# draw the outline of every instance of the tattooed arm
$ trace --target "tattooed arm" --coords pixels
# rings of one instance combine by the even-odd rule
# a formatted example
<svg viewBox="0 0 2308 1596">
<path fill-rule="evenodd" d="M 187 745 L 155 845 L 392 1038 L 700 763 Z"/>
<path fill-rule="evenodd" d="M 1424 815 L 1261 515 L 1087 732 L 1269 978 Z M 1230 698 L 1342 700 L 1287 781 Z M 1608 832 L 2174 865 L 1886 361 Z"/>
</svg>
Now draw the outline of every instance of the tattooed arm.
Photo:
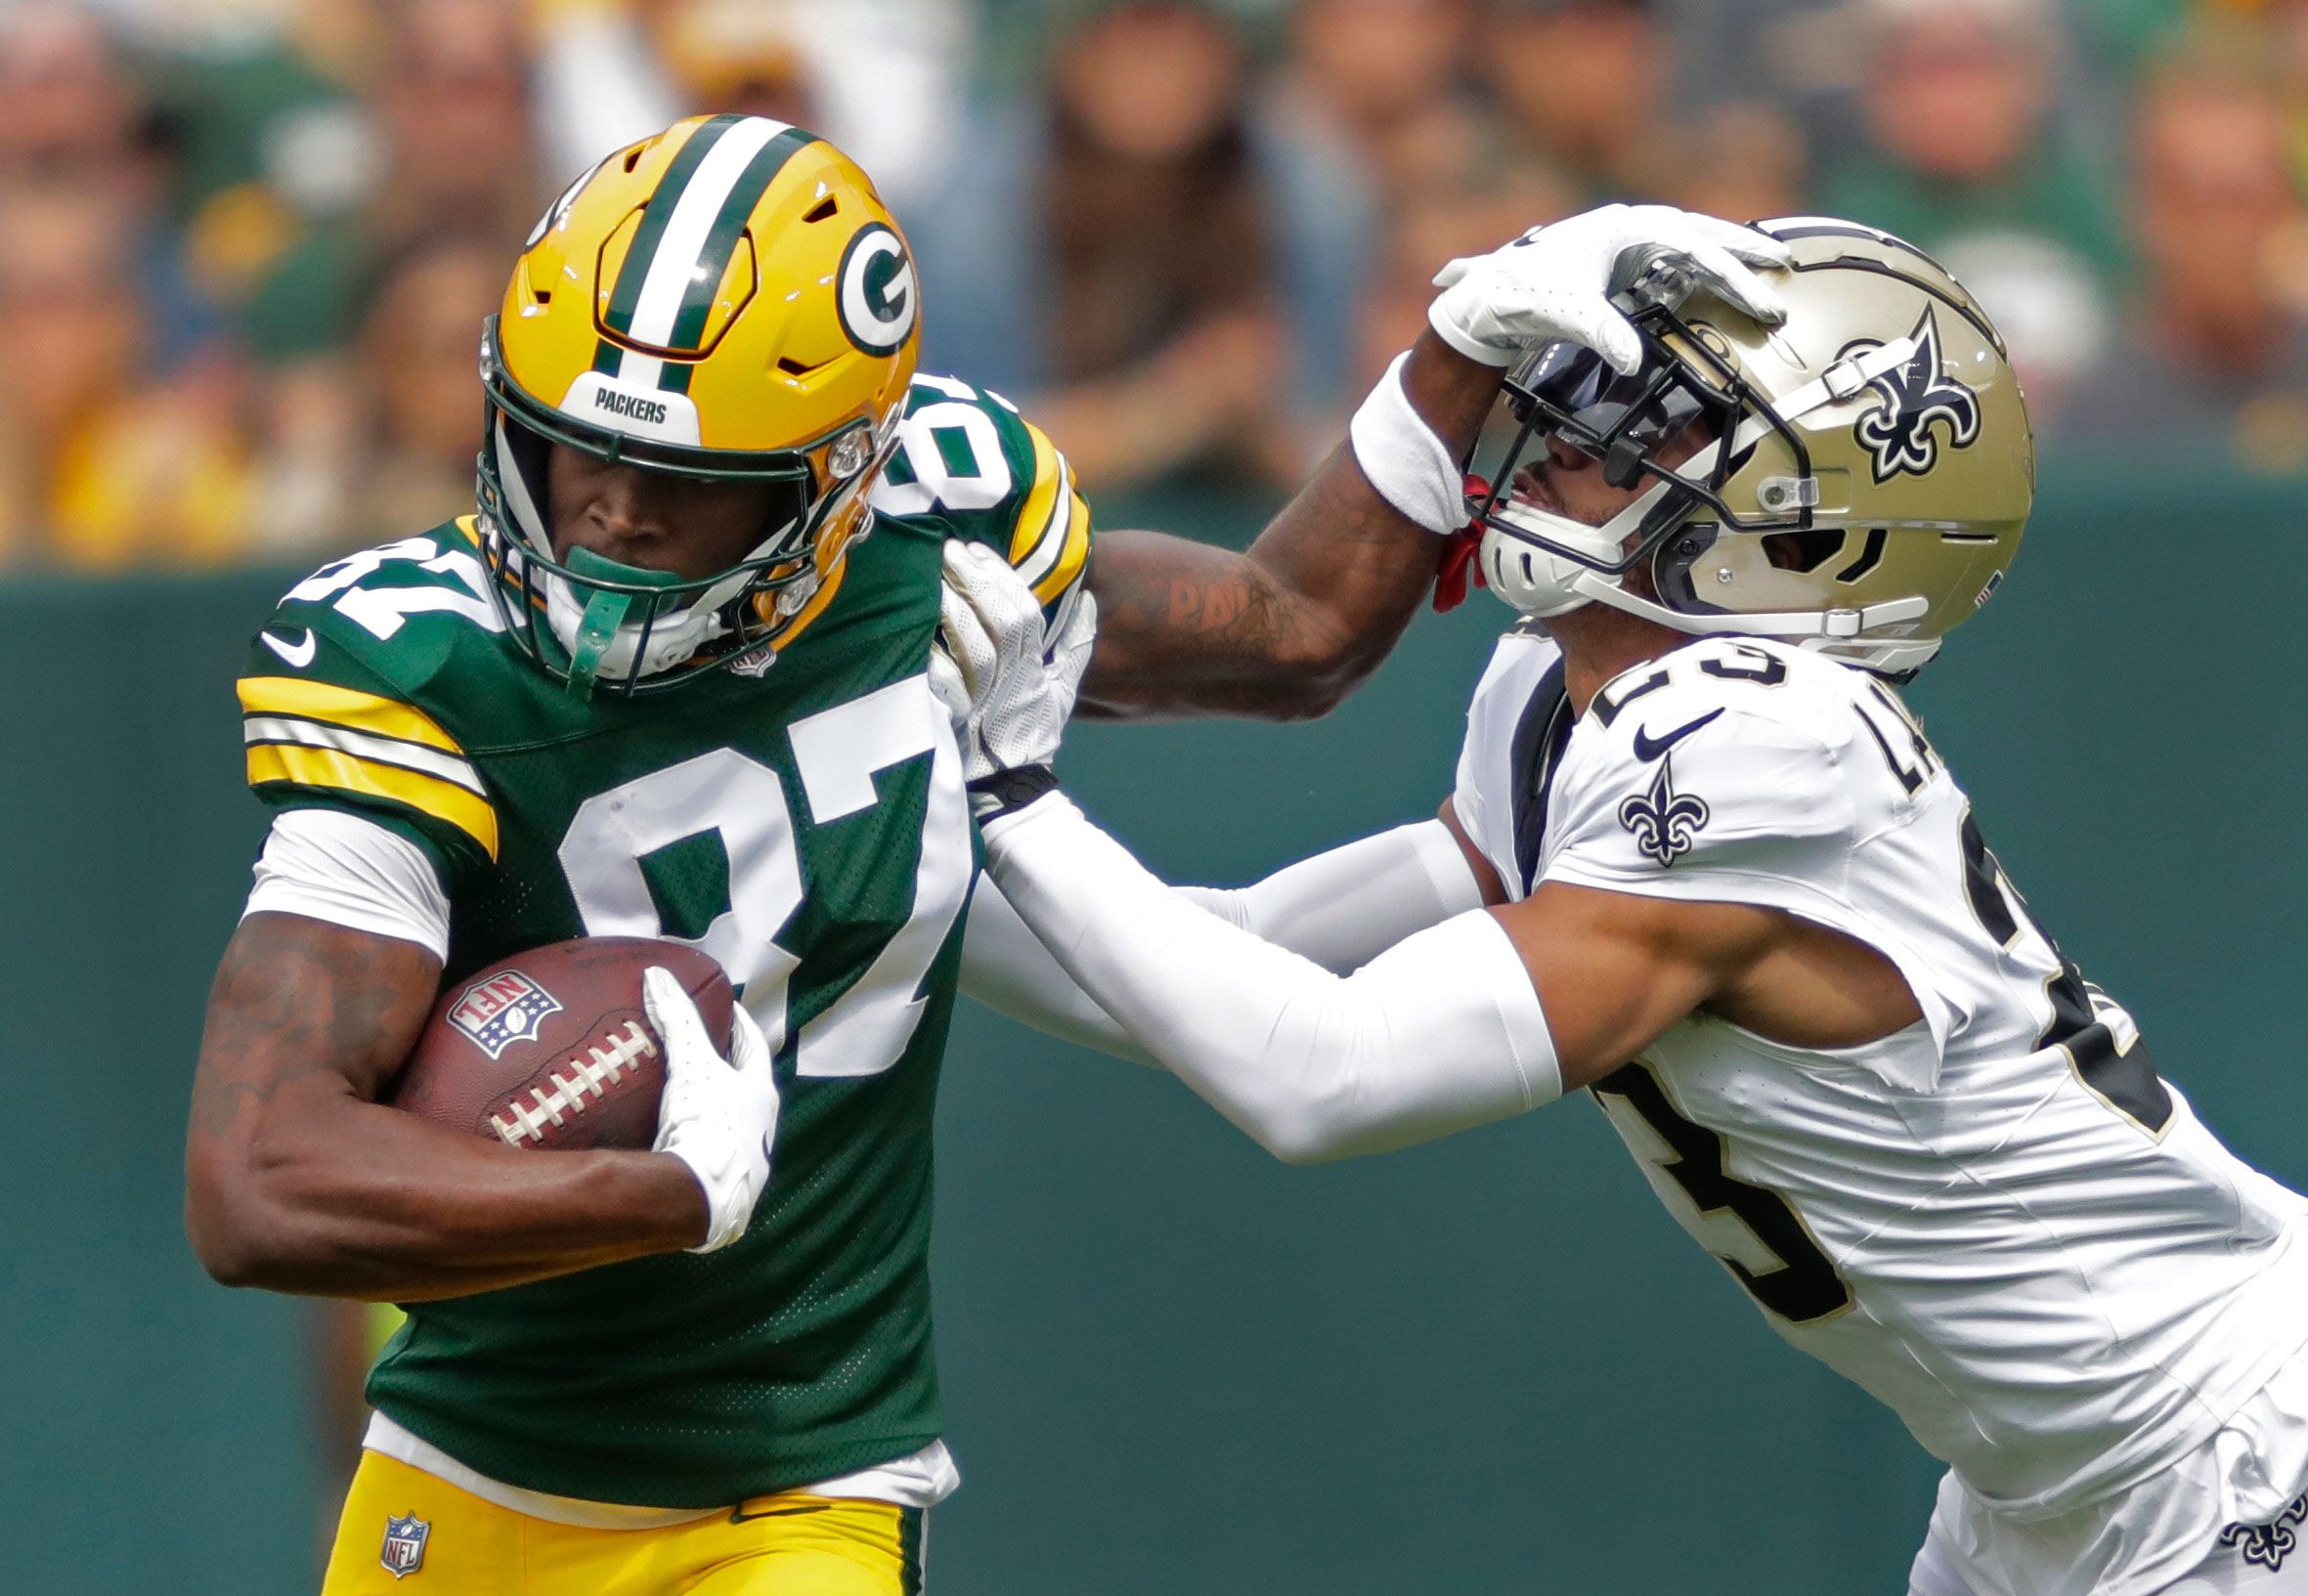
<svg viewBox="0 0 2308 1596">
<path fill-rule="evenodd" d="M 442 967 L 425 948 L 288 914 L 257 913 L 245 918 L 228 948 L 211 995 L 188 1132 L 186 1225 L 194 1249 L 209 1274 L 228 1285 L 401 1302 L 463 1295 L 696 1244 L 707 1234 L 707 1210 L 700 1185 L 678 1158 L 659 1152 L 524 1152 L 458 1133 L 373 1101 L 414 1046 L 437 990 Z"/>
<path fill-rule="evenodd" d="M 1390 651 L 1435 576 L 1439 539 L 1395 511 L 1372 488 L 1343 445 L 1243 554 L 1151 532 L 1115 532 L 1099 539 L 1088 581 L 1099 604 L 1099 637 L 1083 687 L 1081 713 L 1111 717 L 1197 713 L 1301 719 L 1326 713 L 1355 688 Z M 1412 403 L 1452 451 L 1468 450 L 1500 391 L 1501 369 L 1467 360 L 1430 331 L 1422 334 L 1404 372 Z"/>
</svg>

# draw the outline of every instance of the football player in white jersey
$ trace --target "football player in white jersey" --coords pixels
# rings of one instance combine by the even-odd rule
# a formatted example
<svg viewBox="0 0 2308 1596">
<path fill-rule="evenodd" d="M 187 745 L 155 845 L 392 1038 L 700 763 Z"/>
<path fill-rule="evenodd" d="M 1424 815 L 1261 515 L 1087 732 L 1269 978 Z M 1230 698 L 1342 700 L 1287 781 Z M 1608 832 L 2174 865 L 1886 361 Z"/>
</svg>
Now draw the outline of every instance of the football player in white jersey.
<svg viewBox="0 0 2308 1596">
<path fill-rule="evenodd" d="M 2308 1592 L 2308 1202 L 2232 1156 L 2155 1070 L 2132 1018 L 2076 972 L 2006 880 L 1965 797 L 1895 690 L 1994 589 L 2014 555 L 2032 496 L 2032 438 L 2004 347 L 1976 302 L 1929 257 L 1868 228 L 1807 218 L 1764 227 L 1792 249 L 1785 325 L 1766 329 L 1665 268 L 1636 285 L 1643 361 L 1632 376 L 1574 345 L 1536 349 L 1507 385 L 1522 433 L 1475 505 L 1488 585 L 1521 612 L 1476 691 L 1455 789 L 1437 820 L 1354 843 L 1234 893 L 1166 887 L 1057 793 L 1048 766 L 1080 664 L 1063 645 L 1048 665 L 1034 605 L 997 558 L 948 545 L 950 693 L 965 712 L 991 884 L 973 915 L 967 985 L 1047 1027 L 1164 1065 L 1281 1158 L 1305 1162 L 1398 1147 L 1591 1091 L 1668 1205 L 1785 1338 L 1871 1391 L 1949 1468 L 1910 1582 L 1914 1596 Z M 1366 469 L 1399 506 L 1435 501 L 1437 453 L 1363 447 Z"/>
</svg>

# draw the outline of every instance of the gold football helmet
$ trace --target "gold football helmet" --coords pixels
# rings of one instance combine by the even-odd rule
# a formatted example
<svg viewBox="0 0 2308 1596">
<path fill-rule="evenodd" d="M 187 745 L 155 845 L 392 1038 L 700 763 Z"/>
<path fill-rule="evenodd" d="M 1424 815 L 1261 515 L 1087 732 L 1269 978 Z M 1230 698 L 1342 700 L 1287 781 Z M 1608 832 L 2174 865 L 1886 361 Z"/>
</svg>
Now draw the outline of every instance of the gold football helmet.
<svg viewBox="0 0 2308 1596">
<path fill-rule="evenodd" d="M 1690 633 L 1732 632 L 1783 638 L 1894 674 L 1917 669 L 1994 592 L 2015 555 L 2032 499 L 2035 451 L 2025 402 L 2000 337 L 1971 295 L 1929 256 L 1891 236 L 1845 221 L 1806 218 L 1757 224 L 1794 249 L 1793 269 L 1778 281 L 1790 309 L 1785 325 L 1765 328 L 1697 290 L 1672 266 L 1655 267 L 1630 293 L 1647 360 L 1633 376 L 1622 376 L 1584 347 L 1558 343 L 1536 350 L 1508 377 L 1506 402 L 1521 426 L 1486 492 L 1469 501 L 1484 529 L 1480 558 L 1487 582 L 1519 610 L 1543 618 L 1600 601 Z M 1615 488 L 1651 487 L 1606 527 L 1586 527 L 1516 494 L 1517 461 L 1552 437 L 1594 456 Z M 1711 440 L 1691 459 L 1668 467 L 1653 453 L 1702 419 Z M 1650 579 L 1631 592 L 1625 579 L 1641 568 Z"/>
<path fill-rule="evenodd" d="M 919 292 L 909 248 L 864 172 L 834 148 L 803 130 L 758 116 L 695 116 L 609 156 L 563 192 L 529 237 L 499 314 L 485 322 L 481 360 L 488 414 L 477 483 L 483 541 L 516 638 L 579 695 L 605 681 L 630 694 L 691 679 L 712 664 L 762 667 L 826 607 L 840 582 L 846 549 L 870 517 L 865 496 L 892 450 L 918 352 Z M 556 558 L 547 523 L 545 459 L 554 444 L 641 468 L 703 479 L 759 481 L 776 490 L 760 543 L 742 563 L 701 581 L 685 582 L 577 550 Z"/>
</svg>

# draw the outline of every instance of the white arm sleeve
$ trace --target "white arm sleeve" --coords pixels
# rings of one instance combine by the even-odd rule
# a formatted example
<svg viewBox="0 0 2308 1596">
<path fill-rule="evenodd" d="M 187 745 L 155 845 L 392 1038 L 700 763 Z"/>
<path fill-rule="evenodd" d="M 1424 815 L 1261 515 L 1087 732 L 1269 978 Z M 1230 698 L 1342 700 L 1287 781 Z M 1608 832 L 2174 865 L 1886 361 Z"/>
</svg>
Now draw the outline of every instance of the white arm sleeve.
<svg viewBox="0 0 2308 1596">
<path fill-rule="evenodd" d="M 1237 889 L 1181 887 L 1182 894 L 1258 937 L 1298 954 L 1335 973 L 1348 974 L 1413 933 L 1483 906 L 1482 890 L 1457 840 L 1440 820 L 1426 820 L 1360 840 L 1292 864 L 1248 886 Z"/>
<path fill-rule="evenodd" d="M 1349 976 L 1340 976 L 1220 919 L 1162 884 L 1062 797 L 1056 794 L 987 826 L 988 871 L 1012 906 L 1079 985 L 1158 1061 L 1277 1156 L 1299 1164 L 1404 1146 L 1527 1110 L 1560 1095 L 1560 1075 L 1547 1024 L 1521 958 L 1491 915 L 1467 912 L 1411 936 Z"/>
<path fill-rule="evenodd" d="M 1069 976 L 1009 903 L 990 874 L 979 876 L 968 910 L 960 969 L 960 990 L 969 997 L 1015 1020 L 1064 1040 L 1133 1062 L 1151 1065 L 1155 1061 Z"/>
<path fill-rule="evenodd" d="M 1354 971 L 1406 936 L 1482 905 L 1481 890 L 1456 840 L 1438 820 L 1398 827 L 1302 860 L 1241 889 L 1180 886 L 1179 893 L 1246 931 L 1341 974 Z M 990 877 L 981 876 L 973 899 L 963 952 L 962 986 L 966 993 L 999 1012 L 1061 1038 L 1141 1063 L 1154 1061 L 1071 978 L 1021 920 Z"/>
<path fill-rule="evenodd" d="M 284 911 L 370 933 L 417 943 L 445 963 L 450 929 L 449 903 L 435 865 L 420 847 L 394 831 L 343 810 L 300 807 L 277 814 L 255 870 L 255 882 L 242 914 Z"/>
</svg>

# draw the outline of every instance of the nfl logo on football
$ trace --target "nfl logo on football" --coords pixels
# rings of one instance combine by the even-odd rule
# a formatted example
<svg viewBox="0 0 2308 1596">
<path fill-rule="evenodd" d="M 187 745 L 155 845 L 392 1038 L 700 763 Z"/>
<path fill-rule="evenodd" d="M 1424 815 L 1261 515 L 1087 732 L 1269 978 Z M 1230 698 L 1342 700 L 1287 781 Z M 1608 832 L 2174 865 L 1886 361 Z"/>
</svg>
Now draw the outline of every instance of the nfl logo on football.
<svg viewBox="0 0 2308 1596">
<path fill-rule="evenodd" d="M 431 1526 L 428 1522 L 411 1515 L 387 1518 L 379 1562 L 397 1580 L 421 1569 Z"/>
<path fill-rule="evenodd" d="M 494 1060 L 515 1042 L 535 1036 L 544 1019 L 564 1007 L 544 988 L 517 971 L 507 971 L 471 985 L 457 999 L 448 1014 L 451 1023 L 472 1039 Z"/>
</svg>

